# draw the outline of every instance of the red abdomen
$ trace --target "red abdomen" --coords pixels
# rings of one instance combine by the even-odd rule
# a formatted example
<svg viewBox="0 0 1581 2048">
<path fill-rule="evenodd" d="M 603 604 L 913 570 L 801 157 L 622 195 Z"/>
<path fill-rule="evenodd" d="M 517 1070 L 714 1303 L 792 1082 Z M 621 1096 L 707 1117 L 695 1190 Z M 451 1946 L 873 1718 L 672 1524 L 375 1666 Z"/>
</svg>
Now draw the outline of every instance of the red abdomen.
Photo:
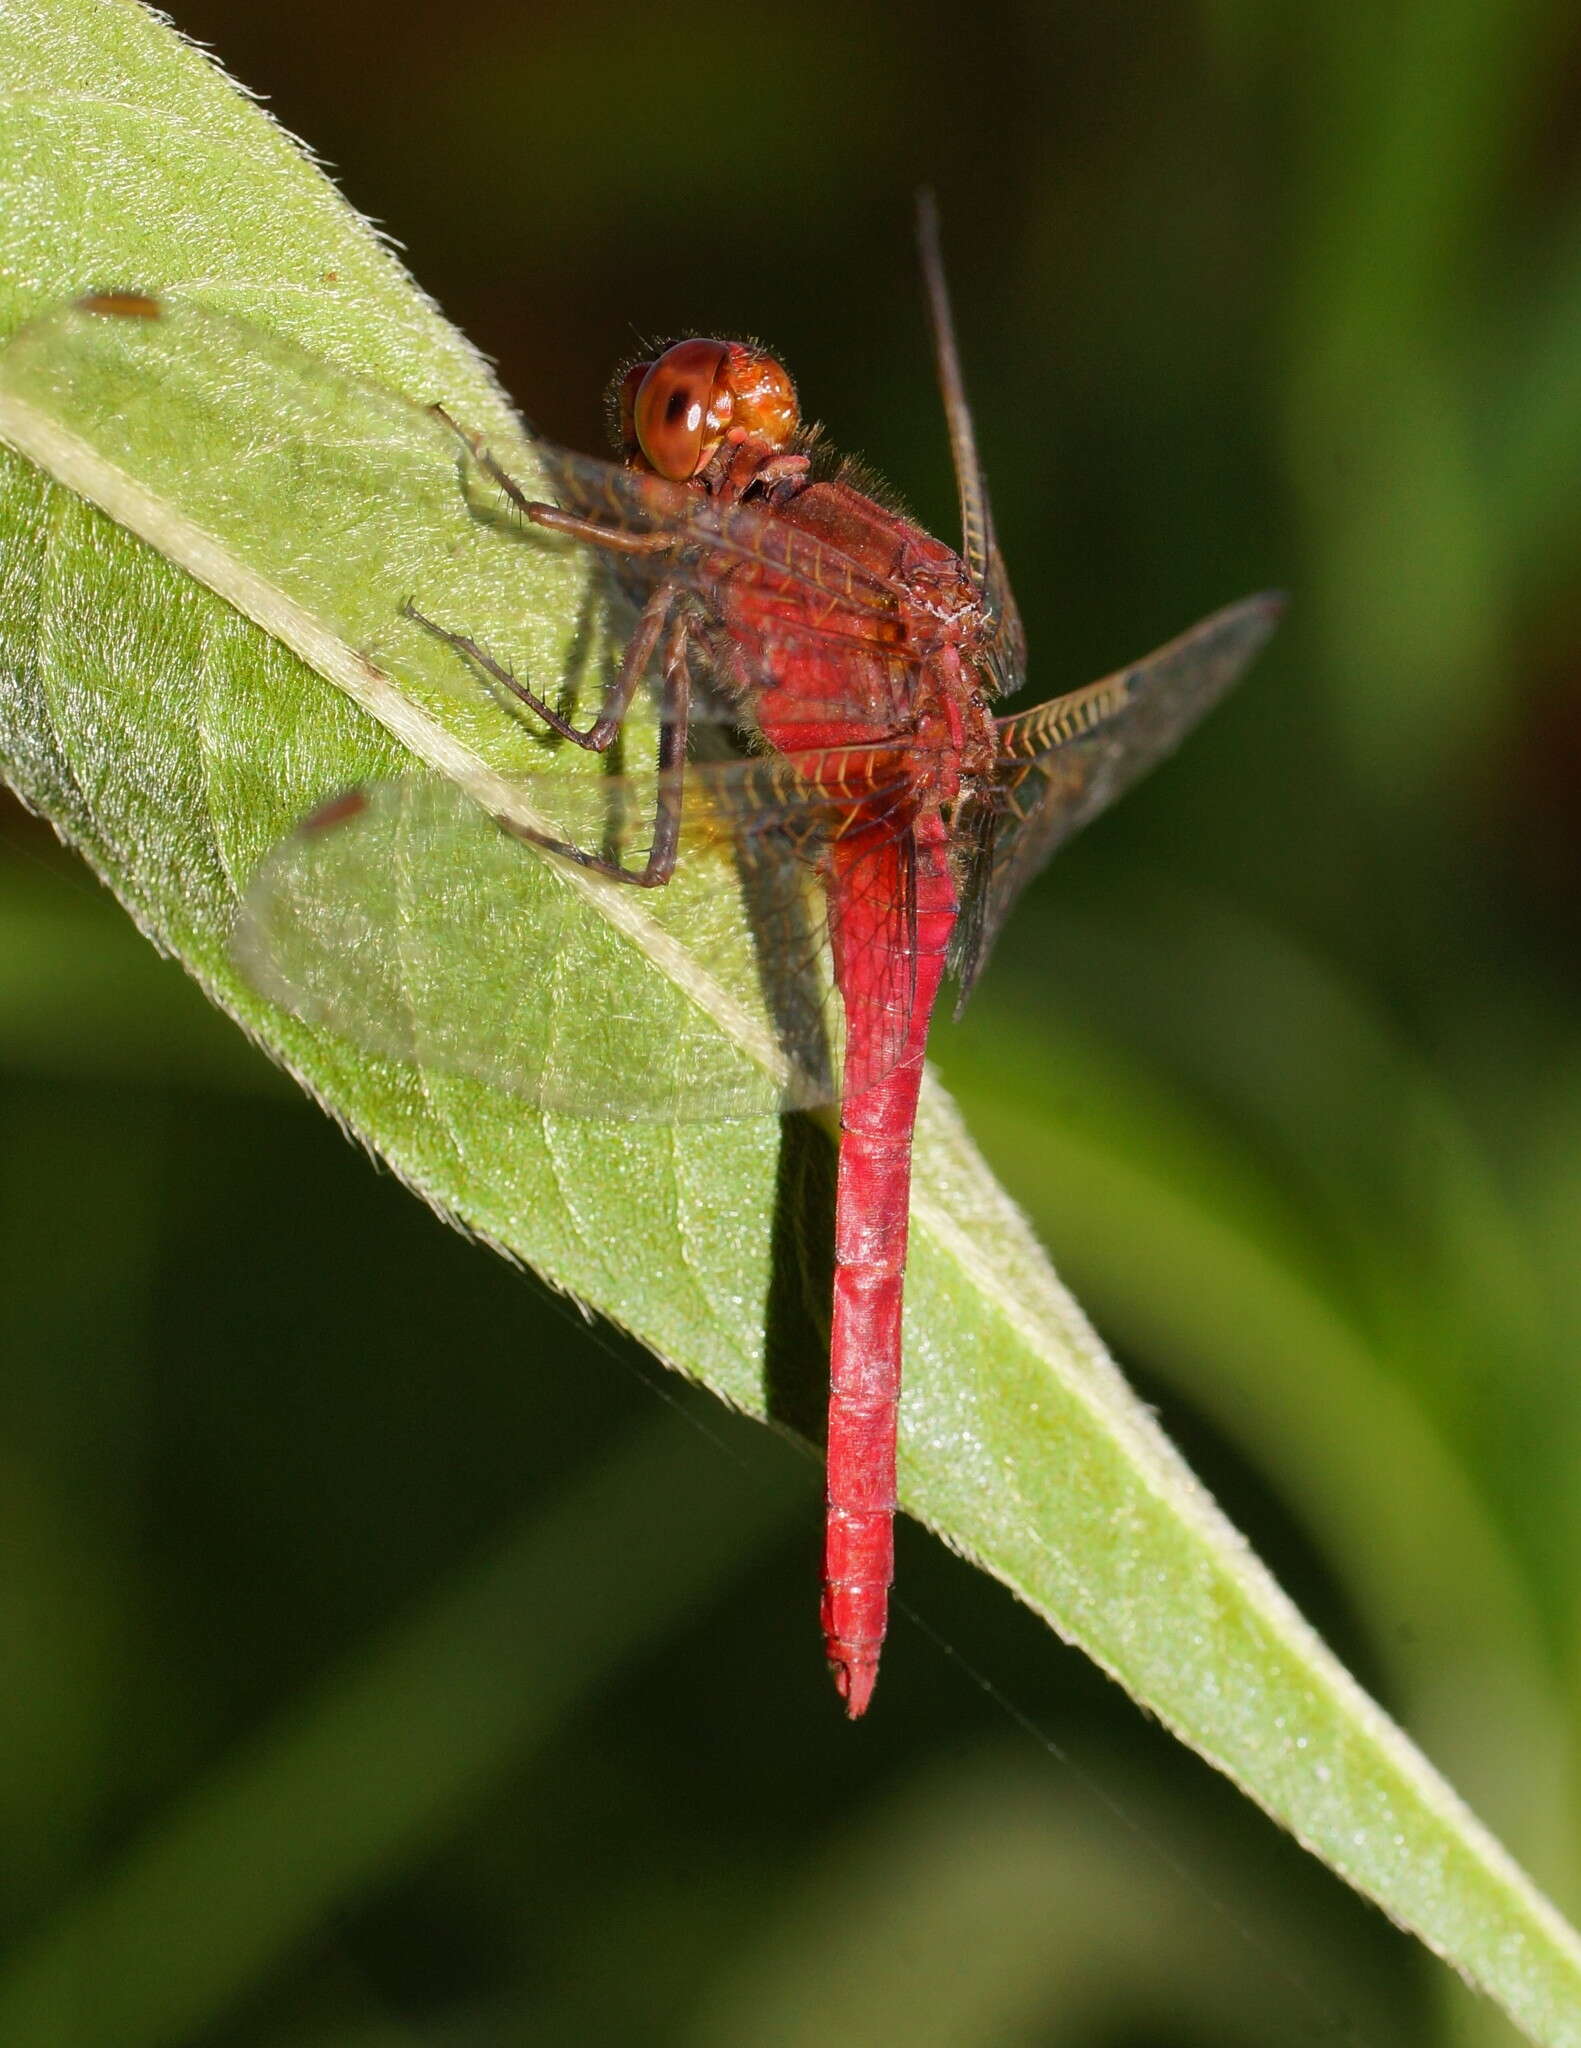
<svg viewBox="0 0 1581 2048">
<path fill-rule="evenodd" d="M 929 1023 L 957 911 L 945 829 L 936 812 L 928 812 L 908 831 L 875 848 L 856 839 L 835 847 L 829 886 L 836 975 L 844 1000 L 847 1037 L 836 1211 L 827 1457 L 827 1519 L 822 1617 L 827 1656 L 852 1719 L 865 1711 L 876 1677 L 892 1577 L 903 1288 L 907 1245 L 913 1133 Z"/>
<path fill-rule="evenodd" d="M 975 598 L 951 552 L 842 483 L 810 485 L 787 504 L 783 516 L 833 550 L 824 605 L 811 612 L 805 585 L 792 590 L 769 566 L 734 569 L 721 580 L 717 601 L 734 641 L 748 651 L 761 685 L 750 708 L 766 740 L 839 798 L 824 858 L 835 980 L 843 1001 L 846 1034 L 837 1192 L 827 1451 L 827 1512 L 822 1622 L 828 1658 L 852 1719 L 865 1712 L 876 1678 L 892 1578 L 902 1317 L 913 1133 L 928 1030 L 958 907 L 936 786 L 956 779 L 922 734 L 962 676 L 946 626 L 955 581 L 963 605 Z M 888 593 L 851 577 L 852 564 L 892 583 Z M 914 578 L 926 586 L 927 602 L 909 598 Z"/>
</svg>

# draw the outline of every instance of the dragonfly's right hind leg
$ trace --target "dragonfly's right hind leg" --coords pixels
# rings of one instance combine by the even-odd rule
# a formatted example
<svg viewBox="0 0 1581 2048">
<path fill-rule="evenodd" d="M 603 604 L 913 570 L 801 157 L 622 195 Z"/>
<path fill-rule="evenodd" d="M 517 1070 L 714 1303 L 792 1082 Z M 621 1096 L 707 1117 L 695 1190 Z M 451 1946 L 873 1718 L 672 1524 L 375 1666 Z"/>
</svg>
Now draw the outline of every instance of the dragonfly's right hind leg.
<svg viewBox="0 0 1581 2048">
<path fill-rule="evenodd" d="M 692 683 L 688 645 L 696 629 L 696 620 L 688 605 L 672 602 L 664 635 L 663 680 L 657 786 L 653 835 L 647 860 L 641 869 L 628 869 L 618 861 L 527 828 L 504 816 L 497 820 L 506 832 L 611 879 L 641 887 L 665 886 L 673 875 L 679 843 L 685 758 Z"/>
</svg>

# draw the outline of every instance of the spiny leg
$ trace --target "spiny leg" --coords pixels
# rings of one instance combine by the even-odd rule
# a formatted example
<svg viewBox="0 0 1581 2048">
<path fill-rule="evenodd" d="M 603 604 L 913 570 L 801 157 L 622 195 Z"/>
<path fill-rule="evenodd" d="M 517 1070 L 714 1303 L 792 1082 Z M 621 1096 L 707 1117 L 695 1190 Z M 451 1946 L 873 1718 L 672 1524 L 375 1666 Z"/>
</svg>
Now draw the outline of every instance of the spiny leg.
<svg viewBox="0 0 1581 2048">
<path fill-rule="evenodd" d="M 613 552 L 634 555 L 657 555 L 673 550 L 677 543 L 672 536 L 659 532 L 629 533 L 546 503 L 530 499 L 492 454 L 480 436 L 464 427 L 437 403 L 428 409 L 456 435 L 478 466 L 526 519 L 540 526 Z"/>
<path fill-rule="evenodd" d="M 506 832 L 612 879 L 644 888 L 667 885 L 673 874 L 678 850 L 691 690 L 691 674 L 687 649 L 694 622 L 685 605 L 673 608 L 665 633 L 657 787 L 653 835 L 647 860 L 640 870 L 630 870 L 617 861 L 522 826 L 503 816 L 498 821 Z"/>
<path fill-rule="evenodd" d="M 680 587 L 668 583 L 659 585 L 649 597 L 625 651 L 619 673 L 606 690 L 599 717 L 586 731 L 578 731 L 468 636 L 440 627 L 407 602 L 406 613 L 517 697 L 556 732 L 576 745 L 602 753 L 613 743 L 661 634 L 665 642 L 660 718 L 659 769 L 653 841 L 644 868 L 633 872 L 615 861 L 502 818 L 498 821 L 507 832 L 610 878 L 637 886 L 663 886 L 673 875 L 679 837 L 683 777 L 692 683 L 686 644 L 697 624 L 688 606 L 678 603 Z M 429 410 L 456 435 L 481 470 L 493 480 L 522 515 L 534 523 L 612 552 L 651 556 L 671 551 L 677 543 L 665 533 L 629 534 L 529 498 L 477 436 L 436 403 Z"/>
<path fill-rule="evenodd" d="M 513 695 L 561 737 L 590 751 L 605 753 L 618 734 L 680 591 L 674 584 L 661 584 L 650 596 L 631 635 L 616 676 L 606 686 L 599 715 L 588 729 L 579 731 L 469 636 L 440 626 L 407 601 L 402 608 L 407 615 Z"/>
</svg>

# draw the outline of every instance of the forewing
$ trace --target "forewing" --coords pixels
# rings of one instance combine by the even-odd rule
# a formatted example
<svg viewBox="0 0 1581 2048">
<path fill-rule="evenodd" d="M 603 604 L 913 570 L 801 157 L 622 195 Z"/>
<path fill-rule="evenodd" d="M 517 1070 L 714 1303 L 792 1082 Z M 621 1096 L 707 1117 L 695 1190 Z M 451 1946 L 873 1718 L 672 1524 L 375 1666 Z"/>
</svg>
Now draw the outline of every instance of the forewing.
<svg viewBox="0 0 1581 2048">
<path fill-rule="evenodd" d="M 537 1107 L 587 1115 L 673 1121 L 742 1117 L 825 1103 L 837 1097 L 843 1037 L 830 966 L 820 865 L 835 820 L 828 805 L 781 760 L 691 766 L 679 863 L 667 886 L 636 889 L 524 841 L 522 831 L 544 832 L 634 866 L 651 840 L 657 776 L 594 777 L 548 774 L 472 794 L 441 778 L 421 775 L 350 794 L 305 823 L 266 860 L 247 894 L 236 952 L 254 985 L 291 1012 L 409 1066 L 502 1089 Z M 882 816 L 882 793 L 867 798 L 867 816 Z"/>
<path fill-rule="evenodd" d="M 919 195 L 917 225 L 919 250 L 939 384 L 958 487 L 962 532 L 962 557 L 973 580 L 984 590 L 990 614 L 999 627 L 997 644 L 991 656 L 997 687 L 1004 694 L 1019 688 L 1026 670 L 1026 642 L 1020 614 L 996 537 L 990 495 L 978 451 L 970 407 L 967 400 L 933 194 L 926 189 Z"/>
<path fill-rule="evenodd" d="M 1014 694 L 1024 684 L 1027 667 L 1027 645 L 1023 622 L 996 538 L 991 540 L 988 558 L 986 589 L 990 613 L 999 626 L 998 640 L 990 655 L 998 693 L 1006 695 Z"/>
<path fill-rule="evenodd" d="M 1262 594 L 1216 613 L 1161 649 L 1103 681 L 998 721 L 999 761 L 992 787 L 981 801 L 992 813 L 969 833 L 978 848 L 977 872 L 968 879 L 969 906 L 953 963 L 964 1001 L 1018 895 L 1057 848 L 1167 755 L 1245 670 L 1274 629 L 1283 606 L 1279 596 Z"/>
</svg>

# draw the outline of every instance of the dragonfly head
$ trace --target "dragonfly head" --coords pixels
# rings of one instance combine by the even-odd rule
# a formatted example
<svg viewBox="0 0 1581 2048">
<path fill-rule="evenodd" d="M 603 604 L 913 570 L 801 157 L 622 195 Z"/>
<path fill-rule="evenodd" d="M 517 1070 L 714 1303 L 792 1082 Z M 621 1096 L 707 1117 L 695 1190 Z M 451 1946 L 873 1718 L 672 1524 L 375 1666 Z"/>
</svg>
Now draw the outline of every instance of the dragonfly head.
<svg viewBox="0 0 1581 2048">
<path fill-rule="evenodd" d="M 634 362 L 617 381 L 613 397 L 622 455 L 629 466 L 681 483 L 701 475 L 724 444 L 758 436 L 776 451 L 787 446 L 799 426 L 799 413 L 793 380 L 777 361 L 757 345 L 697 337 L 667 346 L 655 359 Z"/>
</svg>

